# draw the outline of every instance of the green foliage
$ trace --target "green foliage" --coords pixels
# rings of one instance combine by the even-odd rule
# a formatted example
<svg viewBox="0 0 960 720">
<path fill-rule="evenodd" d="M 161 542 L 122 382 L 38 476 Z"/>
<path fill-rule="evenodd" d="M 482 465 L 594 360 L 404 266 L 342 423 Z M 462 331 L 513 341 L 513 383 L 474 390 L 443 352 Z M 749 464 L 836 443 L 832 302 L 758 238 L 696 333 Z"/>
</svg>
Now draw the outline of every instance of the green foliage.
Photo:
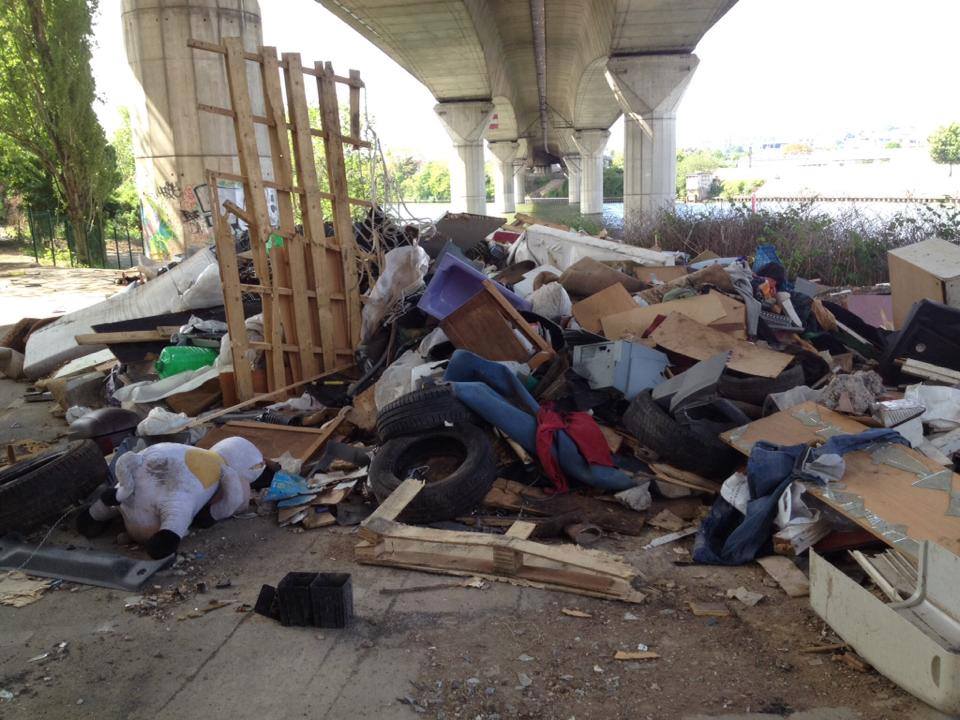
<svg viewBox="0 0 960 720">
<path fill-rule="evenodd" d="M 885 149 L 899 149 L 902 147 L 900 142 L 895 140 L 891 140 L 884 145 Z"/>
<path fill-rule="evenodd" d="M 114 153 L 108 144 L 93 109 L 95 86 L 90 66 L 92 27 L 91 18 L 97 7 L 97 0 L 5 0 L 0 6 L 0 133 L 31 158 L 40 172 L 50 178 L 56 197 L 70 219 L 79 263 L 88 264 L 93 256 L 86 239 L 108 196 L 118 183 Z"/>
<path fill-rule="evenodd" d="M 37 162 L 36 158 L 22 149 L 7 136 L 0 135 L 0 187 L 5 203 L 14 196 L 20 196 L 28 206 L 45 211 L 52 211 L 57 208 L 58 202 L 50 177 Z"/>
<path fill-rule="evenodd" d="M 604 163 L 603 174 L 603 194 L 605 198 L 622 198 L 624 190 L 624 158 L 622 152 L 614 151 L 609 164 Z"/>
<path fill-rule="evenodd" d="M 135 178 L 135 159 L 132 143 L 132 132 L 129 108 L 121 107 L 119 111 L 122 122 L 115 132 L 110 144 L 116 158 L 117 171 L 121 180 L 105 203 L 104 208 L 109 217 L 120 218 L 129 223 L 136 223 L 139 213 L 139 194 L 136 187 Z"/>
<path fill-rule="evenodd" d="M 489 163 L 487 163 L 484 168 L 485 176 L 485 194 L 487 202 L 493 202 L 495 198 L 495 189 L 493 179 L 493 172 Z"/>
<path fill-rule="evenodd" d="M 412 202 L 450 202 L 450 178 L 448 164 L 442 161 L 431 161 L 420 164 L 416 173 L 404 180 L 400 188 L 403 199 Z"/>
<path fill-rule="evenodd" d="M 740 180 L 726 180 L 722 181 L 719 197 L 728 200 L 748 196 L 764 184 L 766 180 L 760 179 L 742 179 Z"/>
<path fill-rule="evenodd" d="M 960 123 L 953 123 L 939 128 L 928 138 L 930 155 L 934 162 L 938 164 L 945 164 L 949 166 L 949 173 L 952 177 L 952 169 L 954 164 L 960 163 Z"/>
<path fill-rule="evenodd" d="M 685 251 L 693 255 L 709 250 L 723 257 L 754 255 L 757 245 L 768 243 L 775 245 L 789 275 L 816 278 L 829 285 L 870 285 L 888 280 L 886 255 L 888 251 L 935 236 L 960 244 L 960 206 L 954 200 L 945 199 L 938 203 L 900 212 L 890 217 L 877 217 L 855 206 L 840 212 L 828 212 L 811 201 L 776 209 L 761 208 L 753 213 L 748 203 L 720 204 L 696 211 L 679 206 L 675 210 L 661 214 L 656 224 L 643 229 L 632 241 L 648 247 L 656 239 L 664 249 Z"/>
<path fill-rule="evenodd" d="M 715 150 L 696 149 L 692 150 L 682 150 L 677 153 L 676 188 L 678 198 L 686 196 L 686 180 L 687 176 L 710 171 L 727 166 L 729 162 L 723 152 Z"/>
</svg>

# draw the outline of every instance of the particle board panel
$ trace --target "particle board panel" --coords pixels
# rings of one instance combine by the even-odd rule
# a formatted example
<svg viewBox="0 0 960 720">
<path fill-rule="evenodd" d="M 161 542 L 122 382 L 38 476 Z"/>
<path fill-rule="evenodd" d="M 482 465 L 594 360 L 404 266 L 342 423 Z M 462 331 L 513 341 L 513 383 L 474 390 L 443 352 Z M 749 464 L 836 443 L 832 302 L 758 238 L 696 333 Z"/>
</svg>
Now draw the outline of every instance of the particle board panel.
<svg viewBox="0 0 960 720">
<path fill-rule="evenodd" d="M 731 352 L 727 367 L 746 374 L 763 377 L 776 378 L 793 359 L 793 356 L 759 347 L 697 322 L 678 313 L 671 313 L 651 334 L 652 339 L 662 348 L 696 360 L 705 360 L 721 352 Z"/>
<path fill-rule="evenodd" d="M 844 415 L 835 412 L 813 402 L 806 402 L 757 420 L 744 426 L 726 431 L 719 436 L 722 440 L 748 457 L 755 442 L 762 440 L 781 445 L 793 445 L 802 444 L 815 445 L 820 444 L 828 438 L 820 433 L 826 425 L 835 427 L 846 434 L 856 434 L 868 428 L 864 425 Z M 797 415 L 810 417 L 814 413 L 819 414 L 822 424 L 814 426 L 806 424 Z"/>
<path fill-rule="evenodd" d="M 602 290 L 573 305 L 572 310 L 573 315 L 579 324 L 585 329 L 595 334 L 599 334 L 603 331 L 602 318 L 608 316 L 638 309 L 637 304 L 623 285 L 618 283 Z"/>
</svg>

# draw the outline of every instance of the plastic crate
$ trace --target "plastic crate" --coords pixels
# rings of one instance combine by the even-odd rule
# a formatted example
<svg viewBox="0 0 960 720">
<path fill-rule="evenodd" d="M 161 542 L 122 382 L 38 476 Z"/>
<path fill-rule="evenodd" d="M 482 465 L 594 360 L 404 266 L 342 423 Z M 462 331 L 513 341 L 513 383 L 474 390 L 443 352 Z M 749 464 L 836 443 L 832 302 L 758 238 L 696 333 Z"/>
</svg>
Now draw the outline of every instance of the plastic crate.
<svg viewBox="0 0 960 720">
<path fill-rule="evenodd" d="M 311 584 L 319 577 L 317 573 L 292 572 L 285 575 L 277 587 L 277 596 L 279 604 L 281 624 L 285 626 L 309 626 L 314 624 Z"/>
<path fill-rule="evenodd" d="M 312 604 L 313 620 L 315 625 L 322 628 L 345 628 L 353 618 L 353 601 L 351 575 L 347 573 L 321 573 L 316 575 L 309 587 Z"/>
</svg>

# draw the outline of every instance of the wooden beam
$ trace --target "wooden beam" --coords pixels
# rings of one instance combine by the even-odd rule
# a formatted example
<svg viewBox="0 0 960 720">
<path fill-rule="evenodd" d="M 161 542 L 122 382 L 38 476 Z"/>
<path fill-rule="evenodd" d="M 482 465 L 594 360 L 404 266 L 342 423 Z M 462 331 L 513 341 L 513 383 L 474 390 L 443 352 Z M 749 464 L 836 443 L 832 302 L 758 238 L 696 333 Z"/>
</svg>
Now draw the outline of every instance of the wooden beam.
<svg viewBox="0 0 960 720">
<path fill-rule="evenodd" d="M 156 330 L 143 330 L 137 331 L 105 332 L 75 335 L 75 342 L 79 345 L 102 345 L 147 342 L 161 342 L 170 340 L 170 335 L 165 335 Z"/>
<path fill-rule="evenodd" d="M 395 521 L 407 506 L 417 496 L 424 486 L 425 482 L 412 478 L 407 478 L 396 488 L 384 502 L 379 505 L 375 512 L 362 522 L 358 532 L 361 537 L 375 542 L 380 537 L 377 533 L 365 530 L 368 523 L 378 520 Z"/>
<path fill-rule="evenodd" d="M 254 222 L 248 226 L 256 273 L 262 285 L 274 285 L 265 246 L 270 233 L 270 223 L 255 131 L 252 115 L 245 61 L 245 55 L 240 37 L 225 38 L 227 76 L 233 108 L 236 115 L 234 123 L 241 174 L 246 177 L 244 200 Z M 283 352 L 281 348 L 280 308 L 275 298 L 264 295 L 262 299 L 263 309 L 264 335 L 275 347 L 267 355 L 267 367 L 268 387 L 273 390 L 286 384 L 286 377 Z"/>
<path fill-rule="evenodd" d="M 313 149 L 313 143 L 308 131 L 310 121 L 299 54 L 287 53 L 283 57 L 287 70 L 285 76 L 289 116 L 293 130 L 291 134 L 298 175 L 305 192 L 301 206 L 304 234 L 310 241 L 307 247 L 307 259 L 311 264 L 316 295 L 316 308 L 320 339 L 320 346 L 323 350 L 323 367 L 330 367 L 336 362 L 334 353 L 335 337 L 333 312 L 330 301 L 332 288 L 324 286 L 328 279 L 327 253 L 322 202 Z"/>
</svg>

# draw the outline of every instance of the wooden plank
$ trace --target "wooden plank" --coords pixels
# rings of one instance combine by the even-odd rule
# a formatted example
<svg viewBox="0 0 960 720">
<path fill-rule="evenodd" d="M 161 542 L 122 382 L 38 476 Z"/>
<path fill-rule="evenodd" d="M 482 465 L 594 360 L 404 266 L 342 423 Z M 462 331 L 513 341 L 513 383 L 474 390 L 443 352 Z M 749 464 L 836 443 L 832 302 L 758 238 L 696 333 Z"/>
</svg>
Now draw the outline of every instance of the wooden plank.
<svg viewBox="0 0 960 720">
<path fill-rule="evenodd" d="M 777 377 L 794 358 L 790 355 L 769 350 L 735 338 L 723 332 L 708 327 L 677 313 L 672 313 L 650 334 L 656 343 L 664 349 L 698 360 L 704 360 L 722 352 L 732 352 L 727 365 L 731 369 L 751 375 L 772 378 Z"/>
<path fill-rule="evenodd" d="M 510 360 L 526 363 L 530 356 L 529 352 L 516 336 L 511 325 L 503 315 L 499 306 L 489 293 L 480 291 L 441 322 L 441 327 L 455 347 L 471 351 L 489 360 L 497 361 Z"/>
<path fill-rule="evenodd" d="M 276 285 L 289 286 L 293 291 L 289 301 L 284 294 L 278 299 L 285 304 L 292 303 L 293 327 L 288 329 L 285 322 L 286 341 L 299 345 L 299 366 L 302 378 L 315 375 L 319 369 L 314 348 L 305 264 L 304 237 L 296 232 L 293 204 L 289 194 L 278 193 L 279 231 L 285 238 L 283 248 L 274 248 L 278 265 L 284 269 L 278 275 Z M 293 184 L 293 171 L 280 82 L 280 71 L 276 48 L 264 46 L 261 50 L 263 58 L 262 73 L 266 111 L 273 124 L 268 133 L 270 140 L 275 179 L 284 184 Z"/>
<path fill-rule="evenodd" d="M 319 345 L 323 352 L 323 369 L 331 368 L 336 364 L 335 349 L 336 340 L 333 315 L 330 301 L 333 288 L 328 285 L 328 267 L 322 202 L 313 150 L 313 144 L 309 133 L 310 123 L 299 53 L 287 53 L 283 56 L 287 69 L 285 76 L 289 116 L 293 129 L 291 133 L 298 178 L 305 191 L 301 208 L 304 235 L 307 241 L 306 261 L 311 263 L 316 301 L 320 340 Z"/>
<path fill-rule="evenodd" d="M 254 223 L 248 226 L 256 272 L 262 286 L 274 286 L 266 251 L 266 243 L 271 231 L 264 186 L 247 82 L 246 62 L 241 39 L 236 37 L 225 38 L 227 76 L 233 109 L 236 114 L 234 123 L 239 162 L 242 175 L 246 178 L 244 199 L 247 211 L 251 213 Z M 263 295 L 262 300 L 265 338 L 276 346 L 267 355 L 267 369 L 268 387 L 273 390 L 286 384 L 283 349 L 279 346 L 282 341 L 279 323 L 279 307 L 272 296 Z"/>
<path fill-rule="evenodd" d="M 385 501 L 378 506 L 374 513 L 361 523 L 358 534 L 365 539 L 375 542 L 380 536 L 375 532 L 366 529 L 369 523 L 377 519 L 389 521 L 394 521 L 423 488 L 425 483 L 414 478 L 407 478 L 395 489 Z"/>
<path fill-rule="evenodd" d="M 506 536 L 524 539 L 529 539 L 532 534 L 537 528 L 537 524 L 531 522 L 517 520 L 508 529 L 505 534 Z"/>
<path fill-rule="evenodd" d="M 829 433 L 824 433 L 824 428 L 835 428 L 845 434 L 856 434 L 866 430 L 866 426 L 853 419 L 812 402 L 806 402 L 773 414 L 742 427 L 723 432 L 720 436 L 722 440 L 748 457 L 754 444 L 760 439 L 781 445 L 795 445 L 800 444 L 817 445 L 828 439 Z M 815 418 L 819 418 L 819 424 L 810 424 Z"/>
<path fill-rule="evenodd" d="M 323 428 L 302 428 L 253 422 L 231 422 L 208 432 L 195 446 L 206 450 L 220 440 L 229 437 L 242 437 L 253 443 L 267 459 L 276 459 L 286 452 L 305 462 L 316 454 L 336 432 L 346 413 L 341 412 Z"/>
<path fill-rule="evenodd" d="M 711 494 L 718 494 L 720 490 L 720 484 L 691 472 L 673 466 L 665 463 L 648 463 L 658 480 L 682 487 Z"/>
<path fill-rule="evenodd" d="M 770 577 L 776 581 L 789 597 L 796 598 L 807 596 L 809 592 L 809 583 L 807 578 L 804 574 L 789 558 L 779 555 L 757 558 L 758 565 L 759 563 Z"/>
<path fill-rule="evenodd" d="M 146 342 L 166 342 L 170 341 L 170 335 L 164 335 L 156 330 L 144 330 L 140 331 L 105 332 L 75 335 L 75 342 L 79 345 L 101 345 Z"/>
<path fill-rule="evenodd" d="M 357 347 L 360 339 L 360 311 L 359 278 L 352 221 L 348 199 L 349 195 L 347 184 L 344 154 L 342 145 L 338 103 L 335 84 L 335 75 L 330 63 L 322 64 L 318 62 L 315 66 L 317 78 L 324 145 L 324 152 L 327 165 L 327 177 L 334 197 L 331 201 L 332 207 L 334 231 L 339 241 L 344 287 L 347 300 L 345 305 L 348 339 L 350 347 Z"/>
<path fill-rule="evenodd" d="M 573 305 L 572 310 L 573 316 L 583 328 L 595 334 L 599 334 L 603 331 L 602 320 L 605 316 L 618 314 L 637 309 L 637 304 L 622 284 L 617 283 L 602 290 Z"/>
<path fill-rule="evenodd" d="M 212 206 L 212 214 L 214 221 L 214 235 L 224 299 L 225 315 L 229 334 L 237 396 L 242 401 L 247 401 L 254 397 L 254 391 L 251 362 L 246 357 L 249 348 L 236 252 L 236 243 L 233 233 L 220 209 L 220 204 L 217 174 L 209 170 L 206 175 Z"/>
<path fill-rule="evenodd" d="M 269 392 L 256 395 L 228 407 L 219 409 L 192 421 L 187 427 L 191 428 L 214 420 L 227 414 L 238 411 L 261 402 L 273 401 L 279 396 L 283 396 L 288 392 L 310 383 L 316 382 L 333 375 L 346 372 L 355 366 L 351 363 L 320 374 L 316 376 L 299 381 Z"/>
</svg>

